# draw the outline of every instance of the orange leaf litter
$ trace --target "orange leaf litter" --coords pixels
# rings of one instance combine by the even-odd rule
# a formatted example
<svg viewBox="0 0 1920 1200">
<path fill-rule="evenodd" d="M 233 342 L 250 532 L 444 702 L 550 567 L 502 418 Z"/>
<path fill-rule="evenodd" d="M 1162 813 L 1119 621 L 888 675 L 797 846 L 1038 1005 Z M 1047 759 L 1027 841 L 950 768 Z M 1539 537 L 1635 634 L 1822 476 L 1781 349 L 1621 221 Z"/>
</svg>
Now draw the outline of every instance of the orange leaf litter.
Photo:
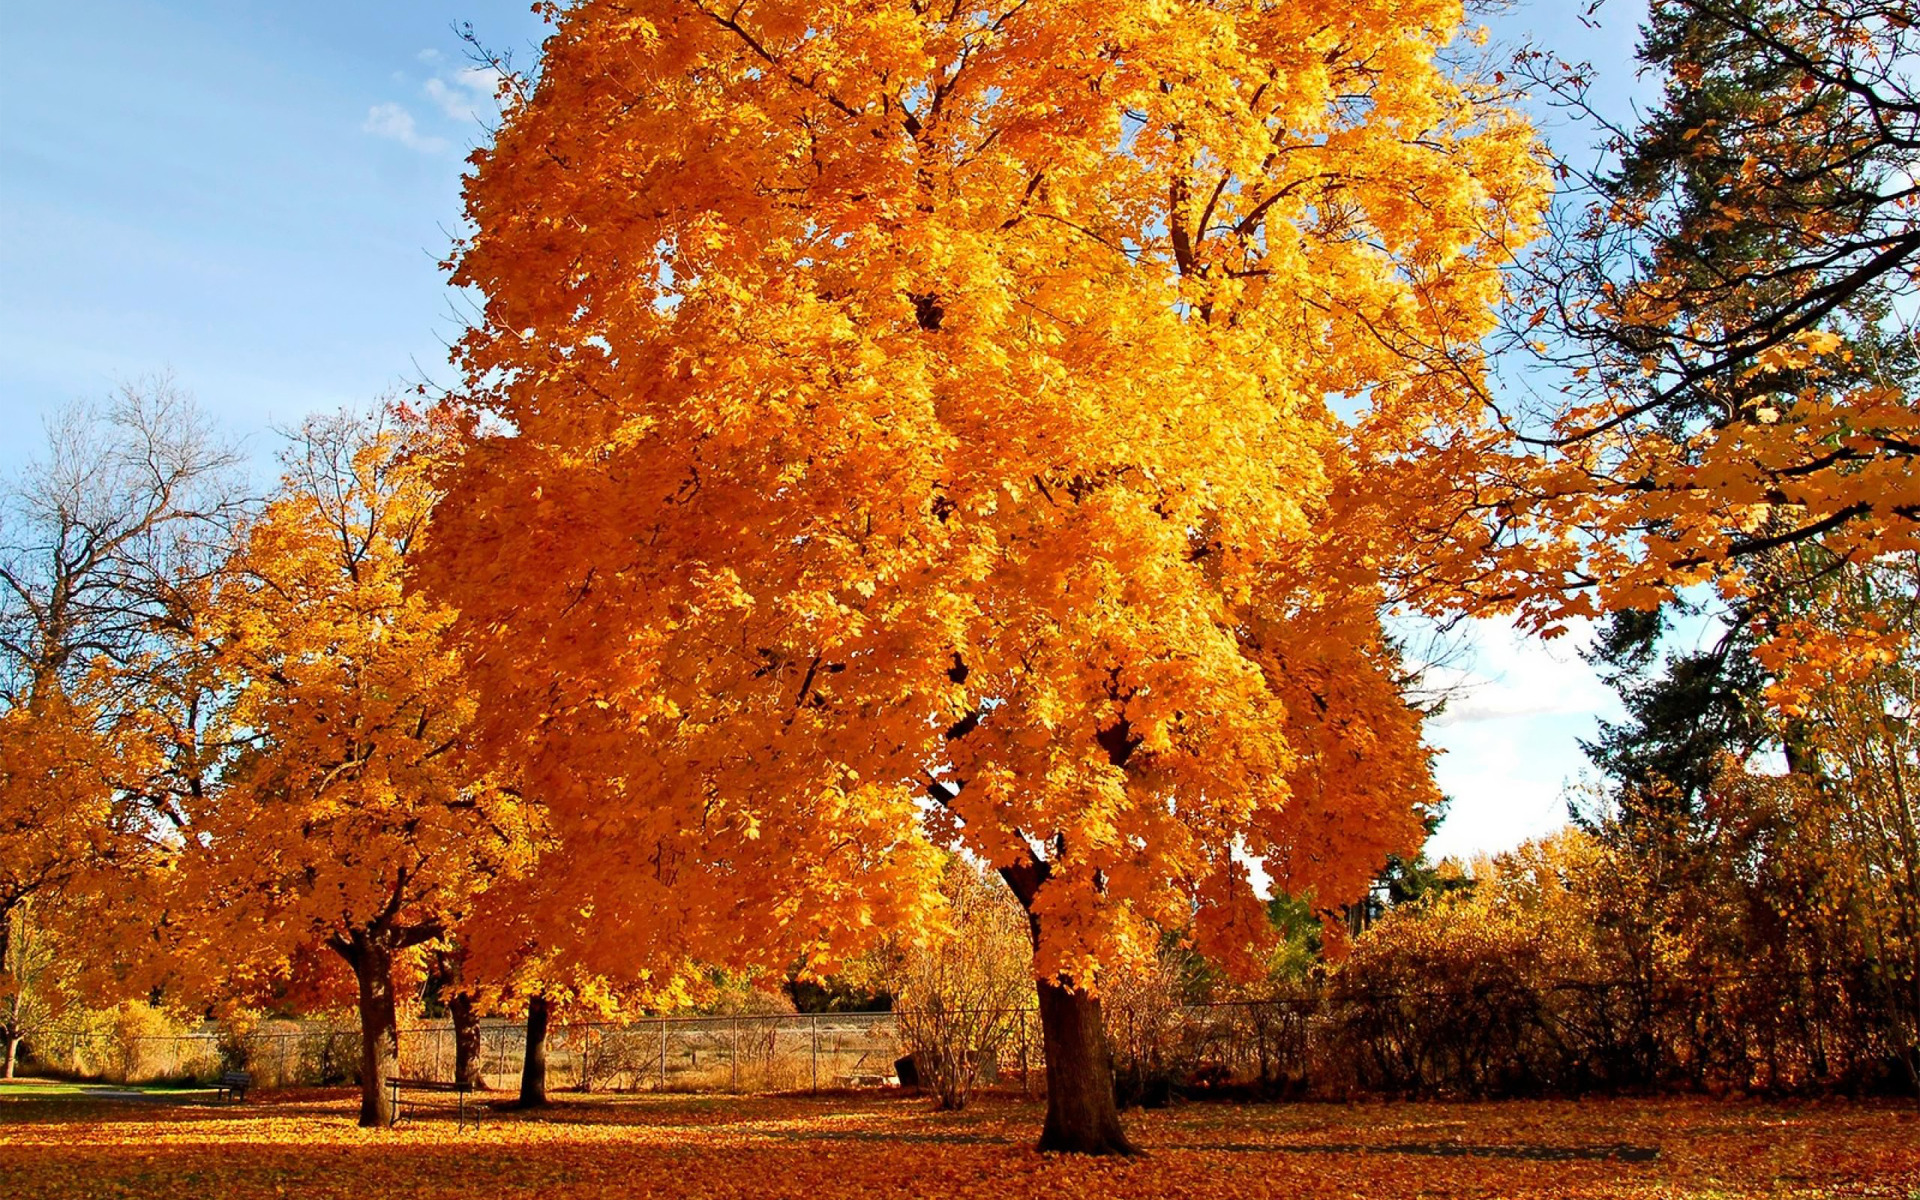
<svg viewBox="0 0 1920 1200">
<path fill-rule="evenodd" d="M 391 1131 L 363 1131 L 353 1124 L 354 1100 L 342 1090 L 259 1092 L 243 1106 L 33 1100 L 34 1084 L 0 1085 L 0 1193 L 12 1197 L 745 1197 L 1188 1197 L 1712 1197 L 1912 1197 L 1920 1194 L 1920 1111 L 1910 1104 L 1718 1102 L 1703 1099 L 1243 1106 L 1196 1104 L 1129 1116 L 1130 1129 L 1148 1155 L 1130 1162 L 1042 1156 L 1030 1148 L 1041 1116 L 1036 1104 L 989 1096 L 962 1114 L 934 1114 L 919 1100 L 887 1098 L 564 1097 L 542 1116 L 497 1113 L 479 1127 L 457 1128 L 451 1114 L 428 1113 Z"/>
</svg>

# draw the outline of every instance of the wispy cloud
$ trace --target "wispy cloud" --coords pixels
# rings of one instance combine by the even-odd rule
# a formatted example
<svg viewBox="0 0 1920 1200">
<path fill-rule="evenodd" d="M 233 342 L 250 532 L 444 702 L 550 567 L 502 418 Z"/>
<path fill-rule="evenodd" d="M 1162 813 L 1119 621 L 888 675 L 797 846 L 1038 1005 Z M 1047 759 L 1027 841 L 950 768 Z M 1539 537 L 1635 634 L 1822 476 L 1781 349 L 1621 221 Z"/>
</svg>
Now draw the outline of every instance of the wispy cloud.
<svg viewBox="0 0 1920 1200">
<path fill-rule="evenodd" d="M 424 82 L 424 91 L 449 117 L 463 121 L 477 119 L 490 123 L 499 114 L 498 91 L 502 77 L 501 72 L 490 66 L 470 65 L 451 72 L 442 72 Z"/>
<path fill-rule="evenodd" d="M 425 154 L 438 154 L 445 151 L 449 144 L 446 139 L 421 133 L 411 112 L 401 104 L 388 102 L 372 106 L 362 127 L 364 132 L 396 142 L 414 151 Z"/>
<path fill-rule="evenodd" d="M 424 112 L 424 124 L 405 103 L 385 102 L 371 106 L 362 127 L 365 132 L 400 144 L 416 152 L 431 155 L 443 154 L 454 144 L 450 137 L 427 131 L 443 117 L 460 123 L 470 136 L 476 122 L 490 128 L 500 115 L 499 89 L 503 76 L 493 66 L 473 64 L 454 67 L 438 49 L 421 50 L 416 59 L 433 73 L 419 85 L 419 92 L 431 107 Z M 395 72 L 394 83 L 409 84 L 407 73 Z"/>
<path fill-rule="evenodd" d="M 1509 718 L 1581 715 L 1613 710 L 1618 698 L 1579 655 L 1592 641 L 1595 632 L 1589 622 L 1575 622 L 1566 636 L 1549 643 L 1522 632 L 1506 619 L 1475 622 L 1471 630 L 1471 660 L 1463 666 L 1435 670 L 1434 685 L 1452 692 L 1442 713 L 1429 724 L 1443 726 Z"/>
</svg>

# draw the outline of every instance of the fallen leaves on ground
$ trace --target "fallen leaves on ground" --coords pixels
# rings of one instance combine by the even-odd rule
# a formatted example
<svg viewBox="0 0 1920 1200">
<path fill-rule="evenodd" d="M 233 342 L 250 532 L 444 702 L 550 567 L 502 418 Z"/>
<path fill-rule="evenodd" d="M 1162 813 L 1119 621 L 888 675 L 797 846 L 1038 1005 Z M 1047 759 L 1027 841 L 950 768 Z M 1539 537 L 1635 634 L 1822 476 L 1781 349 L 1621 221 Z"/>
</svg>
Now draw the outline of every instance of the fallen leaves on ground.
<svg viewBox="0 0 1920 1200">
<path fill-rule="evenodd" d="M 922 1100 L 896 1097 L 563 1097 L 539 1115 L 503 1111 L 463 1130 L 450 1112 L 427 1112 L 393 1130 L 359 1130 L 350 1094 L 338 1090 L 260 1093 L 239 1107 L 153 1102 L 103 1103 L 52 1097 L 30 1084 L 0 1085 L 0 1189 L 14 1197 L 473 1197 L 929 1197 L 1162 1197 L 1573 1198 L 1912 1197 L 1920 1194 L 1920 1109 L 1895 1103 L 1779 1103 L 1683 1100 L 1235 1105 L 1194 1104 L 1127 1117 L 1145 1157 L 1124 1162 L 1041 1155 L 1032 1149 L 1042 1109 L 1016 1097 L 988 1096 L 960 1114 L 933 1113 Z"/>
</svg>

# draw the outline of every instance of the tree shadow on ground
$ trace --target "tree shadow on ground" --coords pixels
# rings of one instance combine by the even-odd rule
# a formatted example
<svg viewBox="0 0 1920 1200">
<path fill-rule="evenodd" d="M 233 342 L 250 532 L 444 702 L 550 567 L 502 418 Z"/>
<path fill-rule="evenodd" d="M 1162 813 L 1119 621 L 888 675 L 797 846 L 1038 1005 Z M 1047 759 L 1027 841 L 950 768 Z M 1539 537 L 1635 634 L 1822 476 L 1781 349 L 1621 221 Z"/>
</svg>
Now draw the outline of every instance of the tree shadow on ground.
<svg viewBox="0 0 1920 1200">
<path fill-rule="evenodd" d="M 1378 1155 L 1392 1154 L 1437 1157 L 1481 1157 L 1533 1161 L 1615 1160 L 1629 1162 L 1655 1161 L 1659 1153 L 1658 1148 L 1618 1143 L 1580 1146 L 1529 1144 L 1388 1143 L 1213 1143 L 1182 1143 L 1173 1148 L 1200 1151 L 1229 1152 L 1273 1152 L 1293 1154 L 1355 1154 Z"/>
</svg>

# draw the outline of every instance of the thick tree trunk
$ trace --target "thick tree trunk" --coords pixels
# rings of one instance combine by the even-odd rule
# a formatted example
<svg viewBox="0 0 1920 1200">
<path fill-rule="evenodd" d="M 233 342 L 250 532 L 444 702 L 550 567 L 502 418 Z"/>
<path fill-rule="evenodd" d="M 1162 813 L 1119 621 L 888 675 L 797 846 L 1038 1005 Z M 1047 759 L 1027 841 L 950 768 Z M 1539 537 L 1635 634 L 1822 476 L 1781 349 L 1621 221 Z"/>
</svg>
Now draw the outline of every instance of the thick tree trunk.
<svg viewBox="0 0 1920 1200">
<path fill-rule="evenodd" d="M 520 1107 L 538 1107 L 548 1105 L 546 1047 L 550 1013 L 550 1006 L 546 997 L 537 995 L 529 998 L 524 1059 L 519 1100 Z"/>
<path fill-rule="evenodd" d="M 1048 1107 L 1038 1150 L 1099 1155 L 1130 1155 L 1136 1153 L 1120 1124 L 1109 1048 L 1098 999 L 1067 980 L 1042 980 L 1037 985 L 1044 1049 Z M 1042 919 L 1032 906 L 1048 871 L 1045 863 L 1024 863 L 1000 871 L 1028 915 L 1030 937 L 1037 951 L 1041 940 Z"/>
<path fill-rule="evenodd" d="M 6 1040 L 6 1050 L 4 1079 L 11 1080 L 15 1078 L 18 1059 L 18 1051 L 22 1039 L 16 1035 L 9 1035 Z"/>
<path fill-rule="evenodd" d="M 1046 1063 L 1047 1112 L 1038 1150 L 1075 1153 L 1131 1155 L 1135 1152 L 1119 1122 L 1110 1055 L 1098 998 L 1067 983 L 1046 980 L 1037 985 Z"/>
<path fill-rule="evenodd" d="M 391 1124 L 393 1115 L 387 1083 L 396 1073 L 398 1057 L 397 1021 L 392 976 L 393 950 L 381 938 L 356 931 L 344 955 L 355 972 L 359 987 L 359 1009 L 362 1037 L 361 1082 L 362 1100 L 358 1123 L 363 1127 L 381 1127 Z"/>
<path fill-rule="evenodd" d="M 487 1087 L 483 1072 L 481 1029 L 474 995 L 466 992 L 457 992 L 447 1001 L 452 1020 L 455 1048 L 455 1082 L 464 1083 L 477 1090 L 483 1090 Z"/>
</svg>

